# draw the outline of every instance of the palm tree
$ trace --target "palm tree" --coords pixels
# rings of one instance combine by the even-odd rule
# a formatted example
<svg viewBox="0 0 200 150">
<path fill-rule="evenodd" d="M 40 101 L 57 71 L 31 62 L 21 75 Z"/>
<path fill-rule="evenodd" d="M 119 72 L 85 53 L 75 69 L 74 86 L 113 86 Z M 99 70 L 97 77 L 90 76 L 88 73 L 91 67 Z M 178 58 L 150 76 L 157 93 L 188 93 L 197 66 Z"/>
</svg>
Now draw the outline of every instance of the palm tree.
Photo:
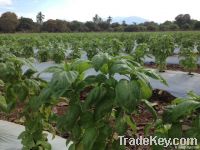
<svg viewBox="0 0 200 150">
<path fill-rule="evenodd" d="M 39 12 L 36 17 L 37 21 L 37 23 L 41 25 L 42 24 L 45 17 L 46 16 L 41 13 L 43 12 Z"/>
<path fill-rule="evenodd" d="M 93 22 L 96 24 L 98 24 L 102 22 L 102 18 L 100 17 L 96 14 L 93 18 Z"/>
<path fill-rule="evenodd" d="M 107 23 L 110 24 L 112 21 L 112 17 L 110 15 L 107 19 Z"/>
<path fill-rule="evenodd" d="M 127 25 L 125 20 L 122 21 L 122 26 L 127 26 Z"/>
</svg>

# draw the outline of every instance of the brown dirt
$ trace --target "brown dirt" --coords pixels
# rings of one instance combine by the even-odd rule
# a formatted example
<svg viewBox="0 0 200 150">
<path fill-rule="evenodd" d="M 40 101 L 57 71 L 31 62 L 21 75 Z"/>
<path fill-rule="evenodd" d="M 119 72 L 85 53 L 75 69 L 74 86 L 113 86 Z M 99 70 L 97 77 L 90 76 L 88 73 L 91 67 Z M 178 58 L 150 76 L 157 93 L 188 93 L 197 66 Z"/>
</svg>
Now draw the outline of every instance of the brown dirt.
<svg viewBox="0 0 200 150">
<path fill-rule="evenodd" d="M 183 68 L 178 64 L 167 64 L 167 69 L 166 70 L 180 71 L 187 72 L 189 72 Z M 152 62 L 153 63 L 146 64 L 143 66 L 150 68 L 157 69 L 157 68 L 156 64 Z M 198 65 L 197 69 L 192 72 L 196 73 L 200 73 L 200 65 Z"/>
<path fill-rule="evenodd" d="M 167 105 L 169 105 L 176 97 L 173 96 L 169 93 L 168 92 L 156 89 L 153 91 L 152 97 L 150 99 L 151 102 L 155 104 L 154 107 L 157 113 L 159 118 L 161 118 L 163 111 Z M 137 133 L 136 135 L 137 137 L 142 136 L 144 137 L 144 131 L 145 127 L 148 123 L 153 122 L 153 117 L 151 113 L 142 105 L 140 105 L 139 108 L 138 115 L 133 115 L 133 118 L 137 125 Z M 131 146 L 127 147 L 127 150 L 150 150 L 151 148 L 150 146 L 146 146 L 142 145 L 143 146 Z M 152 127 L 149 134 L 151 135 L 153 133 L 154 129 Z"/>
<path fill-rule="evenodd" d="M 23 111 L 24 105 L 18 105 L 12 112 L 8 114 L 3 112 L 0 112 L 0 120 L 4 120 L 17 123 L 20 124 L 22 124 L 23 120 L 21 117 L 21 115 Z"/>
<path fill-rule="evenodd" d="M 168 92 L 156 89 L 157 90 L 153 90 L 153 93 L 151 98 L 150 99 L 150 103 L 151 101 L 154 105 L 154 108 L 157 112 L 159 117 L 161 117 L 162 114 L 165 107 L 171 103 L 171 101 L 175 99 L 176 97 L 173 96 L 169 93 Z M 153 117 L 151 113 L 144 107 L 146 106 L 140 105 L 139 108 L 138 115 L 134 115 L 133 118 L 134 119 L 136 123 L 139 128 L 138 129 L 138 133 L 139 135 L 143 135 L 144 133 L 144 129 L 145 125 L 151 121 L 153 121 Z"/>
</svg>

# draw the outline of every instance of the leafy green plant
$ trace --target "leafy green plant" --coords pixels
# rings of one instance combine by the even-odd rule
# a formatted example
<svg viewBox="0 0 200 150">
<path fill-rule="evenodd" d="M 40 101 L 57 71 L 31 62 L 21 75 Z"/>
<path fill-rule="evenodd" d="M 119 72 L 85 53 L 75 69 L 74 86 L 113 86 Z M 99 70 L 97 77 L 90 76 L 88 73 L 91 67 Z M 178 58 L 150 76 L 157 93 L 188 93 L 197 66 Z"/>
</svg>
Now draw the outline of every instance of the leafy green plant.
<svg viewBox="0 0 200 150">
<path fill-rule="evenodd" d="M 72 51 L 69 56 L 69 59 L 73 59 L 80 58 L 81 57 L 81 53 L 80 48 L 81 50 L 80 45 L 78 41 L 76 41 L 71 45 L 71 49 Z"/>
<path fill-rule="evenodd" d="M 69 106 L 64 115 L 57 118 L 57 127 L 61 132 L 68 133 L 68 144 L 71 140 L 73 143 L 70 147 L 70 149 L 85 149 L 89 150 L 96 149 L 125 149 L 125 147 L 119 145 L 119 142 L 115 135 L 125 135 L 129 129 L 134 135 L 136 128 L 135 123 L 131 117 L 131 115 L 136 111 L 139 104 L 145 103 L 145 105 L 153 114 L 156 120 L 156 114 L 148 99 L 152 95 L 152 90 L 147 78 L 151 77 L 160 81 L 166 84 L 166 83 L 160 76 L 149 70 L 144 69 L 137 63 L 133 61 L 132 57 L 112 57 L 107 54 L 98 54 L 93 57 L 91 61 L 85 60 L 77 60 L 71 63 L 66 63 L 61 66 L 51 67 L 46 70 L 48 72 L 54 72 L 53 78 L 43 93 L 39 96 L 44 99 L 39 100 L 48 103 L 53 103 L 50 101 L 45 99 L 47 94 L 55 103 L 60 97 L 64 97 L 69 100 Z M 80 94 L 87 87 L 93 88 L 88 93 L 85 99 L 80 100 Z M 92 68 L 100 73 L 96 75 L 83 76 L 87 70 Z M 115 76 L 117 74 L 123 75 L 124 79 L 116 79 Z"/>
<path fill-rule="evenodd" d="M 13 44 L 9 46 L 9 50 L 11 54 L 13 54 L 18 57 L 22 57 L 23 55 L 23 48 L 16 43 L 13 43 Z"/>
<path fill-rule="evenodd" d="M 39 91 L 38 86 L 39 88 L 39 82 L 32 77 L 35 72 L 36 72 L 32 66 L 31 65 L 30 61 L 26 60 L 27 59 L 18 58 L 12 55 L 8 55 L 3 58 L 2 62 L 0 62 L 0 79 L 3 83 L 3 96 L 5 97 L 6 101 L 7 109 L 6 107 L 7 112 L 9 112 L 14 108 L 16 104 L 21 102 L 25 102 L 29 95 L 30 95 L 36 92 L 37 94 Z M 21 67 L 26 64 L 31 68 L 27 70 L 27 71 L 23 73 Z"/>
<path fill-rule="evenodd" d="M 10 53 L 9 52 L 9 48 L 7 46 L 3 45 L 1 46 L 0 47 L 0 62 L 3 58 L 3 55 L 6 54 Z"/>
<path fill-rule="evenodd" d="M 60 45 L 56 46 L 52 49 L 52 55 L 51 53 L 52 57 L 51 55 L 52 59 L 53 60 L 57 63 L 61 63 L 65 58 L 65 51 L 64 47 L 63 47 Z"/>
<path fill-rule="evenodd" d="M 34 57 L 34 50 L 33 46 L 29 45 L 25 45 L 24 47 L 23 45 L 23 57 L 27 58 Z"/>
<path fill-rule="evenodd" d="M 140 43 L 142 44 L 138 44 L 133 54 L 133 56 L 136 62 L 141 63 L 139 64 L 144 64 L 145 55 L 146 57 L 149 52 L 148 45 L 145 43 Z"/>
<path fill-rule="evenodd" d="M 50 58 L 50 51 L 47 47 L 43 46 L 39 49 L 39 50 L 37 54 L 37 56 L 40 62 L 45 62 L 49 60 Z"/>
<path fill-rule="evenodd" d="M 183 38 L 181 41 L 181 47 L 188 48 L 189 47 L 194 48 L 195 42 L 193 39 L 189 38 Z"/>
<path fill-rule="evenodd" d="M 198 41 L 196 46 L 198 47 L 196 47 L 199 53 L 200 53 L 200 41 L 199 43 Z"/>
<path fill-rule="evenodd" d="M 192 92 L 191 92 L 187 95 L 190 97 L 186 98 L 179 98 L 175 99 L 172 103 L 172 105 L 167 106 L 167 107 L 163 114 L 162 120 L 159 121 L 156 128 L 155 133 L 158 137 L 173 138 L 183 138 L 181 137 L 190 138 L 196 138 L 199 145 L 200 145 L 199 140 L 200 142 L 200 132 L 199 134 L 200 128 L 200 117 L 199 113 L 200 103 L 200 96 L 197 95 Z M 154 148 L 159 148 L 156 146 L 154 146 Z M 164 147 L 160 147 L 161 150 Z"/>
<path fill-rule="evenodd" d="M 17 104 L 23 106 L 23 112 L 19 115 L 23 118 L 25 126 L 25 131 L 18 137 L 22 139 L 23 148 L 24 150 L 37 149 L 48 149 L 50 150 L 51 146 L 47 141 L 47 135 L 42 132 L 45 128 L 50 128 L 50 125 L 47 123 L 45 123 L 45 115 L 47 119 L 47 111 L 48 107 L 45 108 L 35 109 L 38 104 L 40 104 L 37 99 L 33 98 L 38 95 L 45 84 L 43 81 L 33 76 L 36 72 L 34 68 L 32 67 L 31 62 L 25 59 L 16 57 L 12 55 L 4 55 L 0 63 L 0 111 L 8 113 L 12 112 L 16 108 Z M 23 73 L 22 69 L 23 64 L 30 68 Z"/>
<path fill-rule="evenodd" d="M 83 44 L 83 49 L 87 54 L 88 59 L 91 60 L 94 55 L 95 57 L 96 53 L 97 55 L 100 50 L 98 47 L 98 42 L 100 41 L 96 40 L 92 40 L 90 41 L 85 41 Z"/>
<path fill-rule="evenodd" d="M 198 59 L 198 51 L 196 51 L 191 47 L 187 48 L 181 48 L 181 50 L 179 56 L 180 60 L 179 62 L 181 66 L 185 69 L 189 71 L 189 73 L 187 74 L 192 75 L 192 70 L 193 72 L 196 68 L 197 70 L 198 65 L 197 67 Z"/>
<path fill-rule="evenodd" d="M 129 54 L 133 51 L 135 47 L 135 43 L 136 43 L 134 40 L 130 39 L 126 39 L 124 43 L 125 51 L 125 52 Z"/>
<path fill-rule="evenodd" d="M 119 54 L 121 52 L 122 52 L 124 46 L 123 42 L 122 42 L 119 40 L 115 38 L 111 40 L 110 43 L 110 47 L 107 52 L 108 53 L 113 56 L 115 56 Z"/>
<path fill-rule="evenodd" d="M 159 71 L 162 72 L 166 69 L 166 61 L 167 57 L 173 54 L 174 48 L 174 38 L 173 40 L 172 36 L 168 35 L 161 35 L 159 36 L 155 36 L 150 39 L 149 43 L 150 51 L 155 58 L 155 62 L 158 66 Z"/>
</svg>

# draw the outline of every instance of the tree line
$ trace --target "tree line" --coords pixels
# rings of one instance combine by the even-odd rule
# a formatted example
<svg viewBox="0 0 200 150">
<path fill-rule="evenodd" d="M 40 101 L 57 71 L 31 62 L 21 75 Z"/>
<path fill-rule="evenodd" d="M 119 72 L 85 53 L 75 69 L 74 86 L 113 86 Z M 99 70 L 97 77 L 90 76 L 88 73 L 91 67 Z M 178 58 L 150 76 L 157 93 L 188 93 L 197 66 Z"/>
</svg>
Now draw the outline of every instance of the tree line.
<svg viewBox="0 0 200 150">
<path fill-rule="evenodd" d="M 77 21 L 73 21 L 69 22 L 64 20 L 55 19 L 57 20 L 50 19 L 46 21 L 44 21 L 45 17 L 46 16 L 41 13 L 43 12 L 39 12 L 36 17 L 37 22 L 35 22 L 30 18 L 26 18 L 24 17 L 18 18 L 16 14 L 12 12 L 6 12 L 1 15 L 0 20 L 0 32 L 6 33 L 23 32 L 99 32 L 103 31 L 116 32 L 129 32 L 152 31 L 163 31 L 196 30 L 200 30 L 200 21 L 192 19 L 190 15 L 188 14 L 181 14 L 177 16 L 176 16 L 174 21 L 166 21 L 163 23 L 159 24 L 152 21 L 142 23 L 138 24 L 135 23 L 131 24 L 126 24 L 125 20 L 121 24 L 117 22 L 112 22 L 112 17 L 109 16 L 106 20 L 104 20 L 99 16 L 97 14 L 94 16 L 92 21 L 83 22 Z"/>
</svg>

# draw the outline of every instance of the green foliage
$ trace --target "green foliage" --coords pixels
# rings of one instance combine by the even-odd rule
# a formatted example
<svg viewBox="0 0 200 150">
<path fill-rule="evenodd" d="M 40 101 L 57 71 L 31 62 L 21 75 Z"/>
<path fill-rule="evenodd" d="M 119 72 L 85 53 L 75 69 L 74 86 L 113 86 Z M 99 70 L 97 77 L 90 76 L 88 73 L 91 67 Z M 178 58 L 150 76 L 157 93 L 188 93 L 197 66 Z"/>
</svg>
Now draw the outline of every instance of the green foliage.
<svg viewBox="0 0 200 150">
<path fill-rule="evenodd" d="M 82 57 L 81 56 L 81 50 L 80 52 L 81 47 L 81 43 L 80 43 L 77 41 L 73 41 L 71 44 L 71 49 L 72 51 L 69 56 L 69 59 L 74 59 Z"/>
<path fill-rule="evenodd" d="M 37 30 L 35 24 L 32 19 L 28 18 L 21 17 L 19 20 L 19 25 L 18 23 L 17 31 L 30 32 L 36 31 Z"/>
<path fill-rule="evenodd" d="M 198 56 L 198 49 L 196 50 L 194 46 L 195 45 L 193 40 L 189 39 L 183 39 L 182 41 L 182 45 L 179 56 L 180 60 L 180 62 L 179 62 L 181 66 L 185 69 L 189 71 L 188 75 L 192 74 L 191 72 L 195 70 L 196 68 L 197 70 Z"/>
<path fill-rule="evenodd" d="M 25 131 L 18 137 L 22 140 L 23 148 L 24 150 L 37 149 L 43 149 L 50 150 L 51 148 L 50 144 L 47 141 L 47 135 L 42 133 L 46 125 L 44 121 L 40 121 L 43 119 L 44 111 L 33 110 L 32 107 L 35 107 L 35 105 L 32 105 L 33 97 L 38 95 L 42 88 L 42 82 L 38 79 L 33 76 L 36 72 L 32 66 L 30 61 L 25 59 L 16 57 L 11 55 L 4 56 L 1 61 L 0 66 L 0 111 L 7 113 L 9 113 L 13 111 L 17 105 L 24 105 L 23 113 L 21 115 L 25 120 L 24 125 L 25 123 Z M 23 64 L 30 68 L 23 73 L 22 68 Z"/>
<path fill-rule="evenodd" d="M 125 52 L 129 54 L 134 50 L 135 45 L 135 41 L 131 39 L 126 39 L 124 42 Z"/>
<path fill-rule="evenodd" d="M 155 34 L 151 33 L 117 34 L 111 33 L 93 34 L 62 34 L 20 35 L 0 35 L 0 111 L 8 113 L 12 112 L 17 105 L 22 104 L 24 108 L 21 116 L 24 120 L 25 130 L 20 136 L 24 149 L 52 149 L 47 140 L 47 135 L 42 131 L 46 130 L 55 134 L 55 130 L 61 133 L 66 133 L 69 137 L 67 142 L 72 141 L 71 149 L 125 149 L 125 146 L 119 146 L 119 142 L 116 138 L 117 135 L 130 135 L 134 136 L 137 130 L 137 125 L 134 121 L 131 116 L 138 112 L 138 106 L 143 105 L 153 116 L 154 122 L 148 122 L 145 129 L 145 133 L 147 136 L 151 127 L 156 127 L 154 133 L 160 137 L 195 137 L 199 138 L 199 96 L 190 93 L 191 98 L 185 99 L 176 99 L 172 105 L 166 108 L 162 118 L 158 119 L 157 115 L 152 103 L 148 101 L 152 94 L 152 89 L 147 78 L 151 77 L 167 85 L 166 81 L 153 71 L 144 68 L 139 64 L 142 64 L 146 55 L 153 54 L 156 58 L 156 62 L 162 71 L 165 65 L 166 58 L 173 53 L 174 41 L 176 45 L 182 46 L 180 56 L 185 62 L 184 66 L 189 66 L 188 69 L 196 66 L 198 54 L 192 48 L 198 46 L 199 33 L 188 32 L 186 33 L 165 33 L 166 35 Z M 30 60 L 24 59 L 34 56 L 34 51 L 39 50 L 36 57 L 41 61 L 53 60 L 57 63 L 61 64 L 47 69 L 43 72 L 48 72 L 53 73 L 52 80 L 47 83 L 36 77 L 36 71 L 32 66 Z M 61 101 L 60 99 L 69 101 L 68 107 L 63 115 L 59 116 L 52 111 L 54 106 Z M 88 60 L 79 59 L 83 50 L 87 52 Z M 66 50 L 73 50 L 65 62 L 65 54 Z M 87 70 L 95 70 L 97 74 L 91 75 L 87 75 Z M 87 89 L 91 89 L 87 93 L 83 100 L 80 95 Z M 25 66 L 29 68 L 23 72 L 21 68 Z M 117 79 L 120 74 L 122 78 Z M 57 126 L 52 128 L 52 124 Z M 185 125 L 190 128 L 184 128 Z"/>
<path fill-rule="evenodd" d="M 92 58 L 92 61 L 83 61 L 77 60 L 73 62 L 62 65 L 62 67 L 51 67 L 46 71 L 55 72 L 55 73 L 48 87 L 48 91 L 52 91 L 49 96 L 55 100 L 62 96 L 66 97 L 69 101 L 69 107 L 64 115 L 59 117 L 57 127 L 62 132 L 66 132 L 70 135 L 68 140 L 74 141 L 70 148 L 73 149 L 93 149 L 97 147 L 100 149 L 104 149 L 113 148 L 117 141 L 113 137 L 114 134 L 120 135 L 126 133 L 129 126 L 135 133 L 135 122 L 128 116 L 136 111 L 139 104 L 143 103 L 143 99 L 148 99 L 151 95 L 151 88 L 146 79 L 149 75 L 155 79 L 163 80 L 160 76 L 156 76 L 150 71 L 144 69 L 132 60 L 131 57 L 112 57 L 107 54 L 98 54 Z M 79 95 L 87 87 L 93 87 L 92 89 L 88 94 L 85 100 L 81 101 Z M 90 68 L 95 68 L 96 71 L 100 71 L 99 74 L 83 77 L 85 71 Z M 130 79 L 122 79 L 118 81 L 113 77 L 117 73 L 127 76 Z M 144 101 L 149 108 L 150 112 L 155 113 L 150 105 L 150 102 Z M 41 93 L 42 101 L 46 101 L 46 93 Z M 85 69 L 79 70 L 81 65 Z M 66 77 L 62 76 L 65 74 Z M 105 70 L 105 65 L 107 69 Z"/>
<path fill-rule="evenodd" d="M 39 49 L 37 56 L 40 62 L 45 62 L 49 60 L 50 58 L 50 51 L 45 47 L 43 47 Z"/>
<path fill-rule="evenodd" d="M 199 125 L 200 117 L 199 119 L 200 98 L 199 96 L 195 94 L 190 92 L 188 95 L 189 97 L 184 99 L 182 98 L 178 98 L 173 101 L 172 105 L 167 106 L 167 107 L 163 114 L 162 121 L 158 122 L 156 126 L 158 126 L 156 128 L 155 135 L 159 135 L 166 138 L 179 138 L 183 137 L 188 138 L 196 138 L 198 142 L 200 140 L 199 131 L 200 127 Z"/>
<path fill-rule="evenodd" d="M 129 82 L 126 80 L 119 80 L 121 81 L 117 84 L 116 89 L 116 101 L 119 105 L 120 106 L 125 110 L 128 112 L 130 112 L 135 109 L 135 105 L 136 106 L 139 99 L 139 87 L 138 83 L 133 81 L 134 82 Z"/>
<path fill-rule="evenodd" d="M 15 32 L 16 29 L 18 24 L 18 20 L 16 14 L 11 12 L 5 12 L 7 13 L 3 13 L 0 18 L 0 29 L 4 32 L 8 32 L 10 33 Z"/>
<path fill-rule="evenodd" d="M 51 53 L 52 57 L 51 55 L 52 59 L 53 61 L 54 59 L 55 63 L 61 63 L 65 58 L 65 50 L 63 46 L 64 45 L 58 45 L 54 46 L 54 48 L 52 50 L 52 55 Z"/>
<path fill-rule="evenodd" d="M 24 57 L 27 58 L 34 57 L 34 48 L 30 45 L 25 45 L 25 47 L 24 45 L 22 49 Z"/>
<path fill-rule="evenodd" d="M 138 44 L 134 52 L 133 56 L 135 59 L 135 61 L 141 64 L 144 64 L 145 55 L 146 57 L 148 53 L 149 54 L 148 44 L 144 43 L 139 43 L 141 44 Z"/>
<path fill-rule="evenodd" d="M 99 45 L 100 40 L 90 40 L 92 41 L 84 42 L 83 45 L 83 49 L 87 54 L 88 59 L 91 60 L 91 58 L 97 54 L 98 54 L 99 50 L 100 51 L 98 47 Z"/>
<path fill-rule="evenodd" d="M 158 66 L 159 71 L 162 72 L 166 69 L 166 61 L 167 57 L 173 54 L 174 46 L 174 40 L 172 36 L 168 35 L 158 35 L 153 37 L 152 37 L 149 42 L 150 51 L 155 58 L 155 61 Z"/>
<path fill-rule="evenodd" d="M 37 21 L 38 24 L 42 25 L 43 21 L 45 17 L 46 16 L 41 13 L 43 12 L 39 12 L 36 17 Z"/>
<path fill-rule="evenodd" d="M 7 33 L 19 31 L 22 32 L 32 33 L 33 32 L 37 33 L 42 31 L 45 32 L 55 32 L 53 33 L 62 32 L 62 33 L 69 32 L 106 32 L 138 32 L 151 31 L 149 32 L 156 31 L 161 31 L 194 30 L 199 30 L 200 28 L 200 21 L 192 19 L 191 19 L 189 14 L 181 14 L 175 17 L 175 21 L 166 21 L 163 23 L 159 24 L 152 21 L 146 21 L 143 23 L 137 24 L 132 22 L 126 23 L 126 21 L 122 21 L 122 23 L 118 22 L 112 22 L 112 18 L 110 15 L 105 21 L 97 14 L 91 19 L 94 21 L 86 21 L 85 23 L 78 21 L 72 21 L 70 22 L 65 20 L 55 19 L 50 19 L 44 22 L 45 16 L 42 12 L 39 12 L 36 16 L 36 22 L 33 22 L 32 18 L 17 17 L 15 13 L 11 12 L 6 12 L 2 14 L 2 15 L 0 23 L 0 27 L 2 31 Z M 144 42 L 143 40 L 142 43 Z"/>
</svg>

